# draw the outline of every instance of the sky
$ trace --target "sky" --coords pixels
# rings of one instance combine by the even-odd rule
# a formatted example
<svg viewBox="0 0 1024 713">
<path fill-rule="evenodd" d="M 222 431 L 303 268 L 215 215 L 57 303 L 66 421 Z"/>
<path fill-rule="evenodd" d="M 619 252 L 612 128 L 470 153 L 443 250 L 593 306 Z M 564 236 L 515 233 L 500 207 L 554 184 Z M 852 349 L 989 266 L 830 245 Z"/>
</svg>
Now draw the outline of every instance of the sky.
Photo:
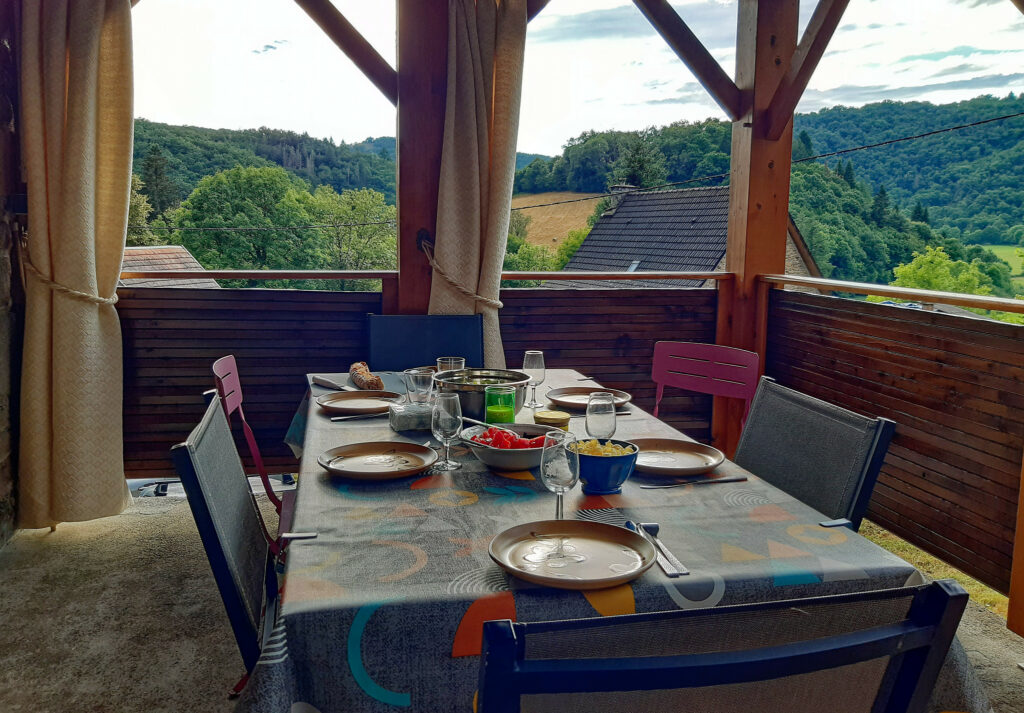
<svg viewBox="0 0 1024 713">
<path fill-rule="evenodd" d="M 294 2 L 287 0 L 143 0 L 134 8 L 135 116 L 161 122 L 233 129 L 268 126 L 351 143 L 395 133 L 395 109 Z M 682 120 L 725 119 L 725 115 L 634 6 L 626 0 L 553 0 L 528 29 L 518 149 L 523 152 L 557 155 L 567 140 L 587 130 L 635 130 Z M 852 0 L 797 110 L 803 113 L 838 104 L 852 106 L 884 100 L 952 102 L 984 94 L 999 96 L 1024 91 L 1024 15 L 1008 0 Z M 731 77 L 735 69 L 736 0 L 673 0 L 673 6 Z M 333 0 L 336 6 L 393 67 L 395 60 L 394 0 Z M 814 0 L 801 0 L 801 32 L 813 9 Z"/>
</svg>

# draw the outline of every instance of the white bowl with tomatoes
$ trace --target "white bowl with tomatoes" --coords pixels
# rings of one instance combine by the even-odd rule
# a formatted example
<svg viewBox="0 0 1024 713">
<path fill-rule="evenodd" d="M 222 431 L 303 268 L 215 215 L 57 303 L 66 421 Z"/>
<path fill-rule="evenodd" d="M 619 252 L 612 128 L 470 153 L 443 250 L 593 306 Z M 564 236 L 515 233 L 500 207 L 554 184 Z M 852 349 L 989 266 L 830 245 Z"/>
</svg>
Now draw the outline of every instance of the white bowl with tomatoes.
<svg viewBox="0 0 1024 713">
<path fill-rule="evenodd" d="M 463 429 L 461 435 L 462 440 L 472 451 L 477 458 L 492 469 L 512 471 L 525 470 L 539 467 L 543 448 L 544 434 L 554 429 L 548 426 L 532 424 L 495 424 L 501 428 L 474 426 Z M 513 437 L 508 431 L 514 431 L 518 437 Z"/>
</svg>

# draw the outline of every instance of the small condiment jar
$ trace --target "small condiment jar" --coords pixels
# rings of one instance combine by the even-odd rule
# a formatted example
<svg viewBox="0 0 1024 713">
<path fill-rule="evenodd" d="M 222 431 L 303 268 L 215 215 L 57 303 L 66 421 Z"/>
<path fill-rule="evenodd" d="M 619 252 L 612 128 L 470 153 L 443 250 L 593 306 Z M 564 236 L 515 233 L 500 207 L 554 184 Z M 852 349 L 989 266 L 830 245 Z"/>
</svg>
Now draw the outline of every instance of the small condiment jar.
<svg viewBox="0 0 1024 713">
<path fill-rule="evenodd" d="M 536 424 L 556 427 L 561 429 L 567 431 L 569 426 L 570 416 L 569 412 L 559 411 L 539 411 L 534 413 L 534 420 Z"/>
</svg>

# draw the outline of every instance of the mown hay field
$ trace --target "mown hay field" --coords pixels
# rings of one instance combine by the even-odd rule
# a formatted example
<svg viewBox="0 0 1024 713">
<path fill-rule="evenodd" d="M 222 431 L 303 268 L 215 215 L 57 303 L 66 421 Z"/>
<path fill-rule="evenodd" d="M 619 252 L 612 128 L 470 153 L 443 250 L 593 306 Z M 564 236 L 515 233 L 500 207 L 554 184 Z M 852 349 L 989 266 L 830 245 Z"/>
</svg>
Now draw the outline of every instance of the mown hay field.
<svg viewBox="0 0 1024 713">
<path fill-rule="evenodd" d="M 566 237 L 569 231 L 587 226 L 587 218 L 593 213 L 599 194 L 564 192 L 548 192 L 535 194 L 520 194 L 512 197 L 512 208 L 583 198 L 593 199 L 537 208 L 524 211 L 531 219 L 528 227 L 527 240 L 530 244 L 540 245 L 556 249 Z"/>
</svg>

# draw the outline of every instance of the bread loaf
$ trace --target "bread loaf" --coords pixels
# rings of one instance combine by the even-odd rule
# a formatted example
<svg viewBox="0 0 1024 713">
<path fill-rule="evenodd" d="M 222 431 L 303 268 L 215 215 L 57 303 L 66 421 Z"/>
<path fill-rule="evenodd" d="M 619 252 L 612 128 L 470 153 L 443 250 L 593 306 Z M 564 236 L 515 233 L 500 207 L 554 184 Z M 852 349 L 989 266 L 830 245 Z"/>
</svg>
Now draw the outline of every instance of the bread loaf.
<svg viewBox="0 0 1024 713">
<path fill-rule="evenodd" d="M 380 377 L 371 373 L 366 362 L 355 362 L 350 367 L 350 377 L 352 381 L 359 389 L 366 390 L 384 390 L 384 385 Z"/>
</svg>

